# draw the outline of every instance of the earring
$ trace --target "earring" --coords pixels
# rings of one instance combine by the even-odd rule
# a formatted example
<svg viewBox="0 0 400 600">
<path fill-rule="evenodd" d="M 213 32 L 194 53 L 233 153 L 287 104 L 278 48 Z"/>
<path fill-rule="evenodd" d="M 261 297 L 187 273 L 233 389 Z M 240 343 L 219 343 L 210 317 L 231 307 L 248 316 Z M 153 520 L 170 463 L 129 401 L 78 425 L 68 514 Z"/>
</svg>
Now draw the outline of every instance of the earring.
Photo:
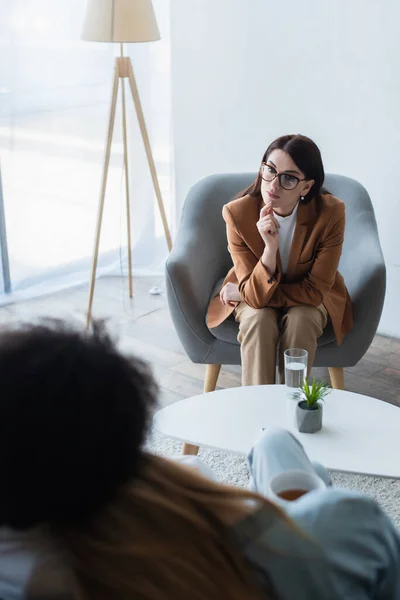
<svg viewBox="0 0 400 600">
<path fill-rule="evenodd" d="M 304 201 L 305 197 L 304 196 L 300 196 L 300 201 Z"/>
</svg>

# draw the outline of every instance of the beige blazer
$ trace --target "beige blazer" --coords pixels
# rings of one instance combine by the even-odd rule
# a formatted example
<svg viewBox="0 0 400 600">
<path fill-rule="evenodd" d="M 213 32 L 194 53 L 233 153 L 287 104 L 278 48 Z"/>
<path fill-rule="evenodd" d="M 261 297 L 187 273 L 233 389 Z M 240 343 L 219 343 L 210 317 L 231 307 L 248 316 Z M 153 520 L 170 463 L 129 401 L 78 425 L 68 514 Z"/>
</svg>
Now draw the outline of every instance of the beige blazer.
<svg viewBox="0 0 400 600">
<path fill-rule="evenodd" d="M 265 307 L 288 308 L 298 305 L 325 306 L 331 319 L 337 341 L 340 345 L 344 336 L 353 326 L 352 304 L 342 276 L 337 270 L 341 254 L 345 227 L 345 204 L 330 194 L 324 194 L 307 204 L 300 202 L 297 213 L 296 225 L 290 252 L 287 273 L 283 276 L 279 250 L 277 258 L 277 270 L 274 276 L 265 268 L 260 259 L 264 249 L 264 243 L 256 227 L 263 201 L 261 197 L 246 196 L 232 201 L 223 207 L 223 215 L 227 229 L 228 246 L 234 265 L 225 278 L 224 284 L 228 282 L 237 283 L 243 300 L 250 306 L 257 309 Z M 208 325 L 211 329 L 223 322 L 233 311 L 234 307 L 223 305 L 217 296 L 211 300 L 208 311 Z"/>
</svg>

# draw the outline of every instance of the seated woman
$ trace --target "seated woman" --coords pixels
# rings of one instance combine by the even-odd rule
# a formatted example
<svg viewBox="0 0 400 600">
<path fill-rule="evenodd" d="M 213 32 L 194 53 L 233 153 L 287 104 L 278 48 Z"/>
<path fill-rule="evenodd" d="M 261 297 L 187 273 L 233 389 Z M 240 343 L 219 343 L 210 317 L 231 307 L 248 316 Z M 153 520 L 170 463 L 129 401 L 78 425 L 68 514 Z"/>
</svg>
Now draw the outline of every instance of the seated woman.
<svg viewBox="0 0 400 600">
<path fill-rule="evenodd" d="M 142 447 L 156 398 L 156 385 L 142 361 L 123 357 L 101 330 L 87 335 L 56 324 L 12 330 L 0 336 L 0 408 L 2 431 L 0 438 L 0 468 L 2 487 L 0 502 L 0 597 L 17 599 L 154 600 L 293 600 L 308 600 L 316 598 L 364 600 L 400 600 L 400 537 L 394 526 L 373 500 L 354 493 L 327 488 L 315 490 L 282 508 L 265 499 L 271 475 L 293 468 L 315 473 L 298 440 L 285 431 L 273 431 L 259 440 L 249 455 L 252 491 L 226 486 L 206 478 L 194 469 L 154 455 Z M 329 483 L 328 474 L 319 466 L 318 474 Z"/>
<path fill-rule="evenodd" d="M 345 225 L 345 205 L 323 189 L 324 169 L 319 149 L 313 141 L 303 135 L 286 135 L 272 142 L 263 156 L 259 173 L 254 183 L 237 198 L 224 206 L 223 215 L 227 225 L 228 246 L 234 265 L 226 278 L 220 294 L 211 301 L 208 314 L 208 326 L 213 329 L 233 313 L 239 325 L 239 340 L 241 347 L 243 385 L 275 384 L 277 346 L 279 342 L 279 367 L 281 382 L 283 373 L 283 352 L 289 348 L 302 348 L 308 351 L 308 368 L 310 372 L 315 356 L 317 342 L 330 318 L 338 345 L 353 325 L 351 301 L 342 277 L 337 269 L 342 249 Z"/>
</svg>

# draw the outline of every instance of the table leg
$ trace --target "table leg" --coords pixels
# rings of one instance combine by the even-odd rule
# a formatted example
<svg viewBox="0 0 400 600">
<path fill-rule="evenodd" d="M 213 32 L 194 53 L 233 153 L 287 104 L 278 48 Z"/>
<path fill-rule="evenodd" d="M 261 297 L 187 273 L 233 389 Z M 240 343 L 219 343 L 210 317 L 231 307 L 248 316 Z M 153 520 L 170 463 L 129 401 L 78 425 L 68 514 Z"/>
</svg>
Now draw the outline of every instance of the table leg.
<svg viewBox="0 0 400 600">
<path fill-rule="evenodd" d="M 216 386 L 219 374 L 221 369 L 221 365 L 215 364 L 208 364 L 206 370 L 204 388 L 205 393 L 209 392 L 214 391 Z M 184 443 L 183 448 L 183 455 L 197 455 L 200 447 L 193 445 Z"/>
</svg>

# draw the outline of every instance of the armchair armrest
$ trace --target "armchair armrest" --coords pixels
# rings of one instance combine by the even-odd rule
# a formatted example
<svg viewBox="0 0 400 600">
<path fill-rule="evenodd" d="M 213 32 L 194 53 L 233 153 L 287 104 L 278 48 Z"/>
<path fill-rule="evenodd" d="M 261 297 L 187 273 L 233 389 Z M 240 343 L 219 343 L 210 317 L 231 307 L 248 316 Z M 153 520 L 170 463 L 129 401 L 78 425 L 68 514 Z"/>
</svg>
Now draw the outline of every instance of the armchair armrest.
<svg viewBox="0 0 400 600">
<path fill-rule="evenodd" d="M 166 279 L 167 295 L 171 316 L 178 335 L 189 357 L 195 362 L 203 362 L 215 341 L 206 324 L 206 316 L 209 302 L 216 282 L 228 272 L 231 260 L 228 252 L 223 219 L 221 212 L 221 200 L 214 199 L 213 184 L 212 178 L 207 178 L 193 187 L 186 200 L 180 228 L 172 250 L 166 264 Z M 204 206 L 208 202 L 213 203 L 213 214 L 207 213 Z"/>
</svg>

